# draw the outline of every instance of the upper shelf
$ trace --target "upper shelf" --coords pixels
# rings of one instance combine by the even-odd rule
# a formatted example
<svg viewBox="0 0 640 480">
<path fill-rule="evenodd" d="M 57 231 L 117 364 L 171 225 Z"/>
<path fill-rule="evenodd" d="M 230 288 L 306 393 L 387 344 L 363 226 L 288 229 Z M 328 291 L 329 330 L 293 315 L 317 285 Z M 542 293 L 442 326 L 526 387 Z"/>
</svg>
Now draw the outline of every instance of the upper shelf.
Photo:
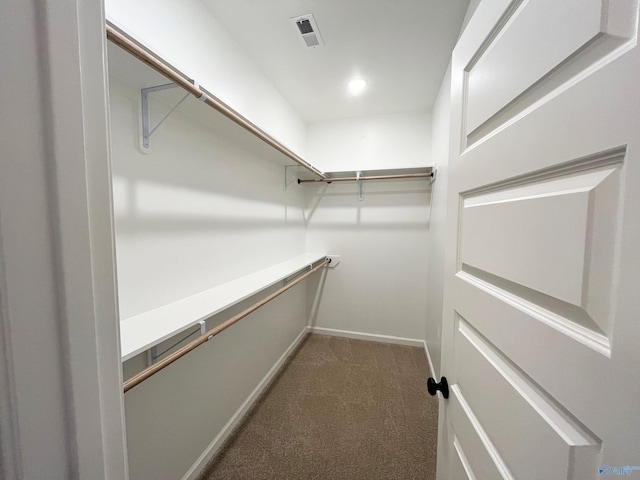
<svg viewBox="0 0 640 480">
<path fill-rule="evenodd" d="M 122 361 L 125 361 L 149 349 L 206 319 L 287 278 L 304 268 L 326 257 L 326 254 L 305 254 L 273 266 L 186 298 L 124 320 L 120 323 L 121 349 Z"/>
<path fill-rule="evenodd" d="M 112 25 L 106 24 L 107 37 L 111 42 L 141 61 L 163 76 L 180 87 L 203 103 L 214 109 L 222 115 L 252 135 L 309 171 L 321 178 L 327 177 L 324 173 L 301 157 L 286 146 L 256 125 L 187 76 L 127 36 Z"/>
<path fill-rule="evenodd" d="M 350 181 L 356 178 L 345 178 L 344 172 L 323 172 L 223 102 L 210 92 L 162 59 L 131 39 L 111 25 L 107 24 L 107 37 L 112 43 L 108 49 L 110 78 L 115 78 L 130 87 L 140 90 L 172 82 L 181 88 L 172 89 L 155 92 L 153 98 L 171 106 L 176 105 L 186 93 L 191 94 L 180 108 L 199 121 L 212 127 L 225 138 L 241 143 L 244 148 L 251 149 L 260 153 L 261 157 L 283 161 L 289 164 L 293 160 L 307 171 L 300 171 L 300 183 L 311 181 Z M 431 167 L 393 169 L 394 178 L 416 178 L 416 173 L 426 176 L 432 172 Z M 364 176 L 390 175 L 391 170 L 362 172 Z"/>
</svg>

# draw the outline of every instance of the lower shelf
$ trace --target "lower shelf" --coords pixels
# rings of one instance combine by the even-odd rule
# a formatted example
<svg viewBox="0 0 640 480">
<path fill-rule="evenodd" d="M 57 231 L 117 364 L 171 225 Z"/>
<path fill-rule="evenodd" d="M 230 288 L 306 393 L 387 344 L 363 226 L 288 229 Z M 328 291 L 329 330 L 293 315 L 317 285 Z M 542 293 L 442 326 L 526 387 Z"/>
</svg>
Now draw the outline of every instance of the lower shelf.
<svg viewBox="0 0 640 480">
<path fill-rule="evenodd" d="M 306 267 L 326 257 L 326 254 L 305 254 L 260 271 L 194 295 L 122 321 L 120 328 L 122 362 L 127 360 L 190 328 L 198 323 L 285 279 Z"/>
</svg>

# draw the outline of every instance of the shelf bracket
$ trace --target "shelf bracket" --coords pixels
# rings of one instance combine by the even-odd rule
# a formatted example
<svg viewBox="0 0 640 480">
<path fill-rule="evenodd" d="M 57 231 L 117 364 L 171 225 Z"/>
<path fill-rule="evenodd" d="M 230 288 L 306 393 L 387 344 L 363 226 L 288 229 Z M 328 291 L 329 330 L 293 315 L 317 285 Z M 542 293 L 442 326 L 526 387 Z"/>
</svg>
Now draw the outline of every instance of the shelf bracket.
<svg viewBox="0 0 640 480">
<path fill-rule="evenodd" d="M 302 165 L 294 164 L 284 165 L 285 172 L 284 179 L 284 185 L 285 191 L 287 190 L 289 185 L 297 182 L 298 178 L 298 172 Z M 289 169 L 295 169 L 293 176 L 289 174 Z"/>
<path fill-rule="evenodd" d="M 296 272 L 291 275 L 283 280 L 283 285 L 287 286 L 289 282 L 296 279 L 299 276 L 313 269 L 313 264 L 310 264 L 306 267 Z"/>
<path fill-rule="evenodd" d="M 158 346 L 156 345 L 152 347 L 148 352 L 148 365 L 152 365 L 157 362 L 160 357 L 183 342 L 196 333 L 198 333 L 198 331 L 193 331 L 176 342 L 161 352 L 158 352 Z M 199 325 L 199 332 L 200 336 L 204 335 L 206 332 L 206 324 L 205 320 L 201 320 L 196 323 Z"/>
<path fill-rule="evenodd" d="M 150 125 L 149 96 L 151 93 L 179 87 L 173 83 L 168 84 L 160 85 L 141 89 L 142 113 L 142 142 L 143 148 L 147 149 L 150 148 L 150 144 L 149 140 L 151 136 L 160 126 L 186 99 L 190 94 L 186 93 L 170 111 L 159 121 L 155 127 L 151 128 Z"/>
</svg>

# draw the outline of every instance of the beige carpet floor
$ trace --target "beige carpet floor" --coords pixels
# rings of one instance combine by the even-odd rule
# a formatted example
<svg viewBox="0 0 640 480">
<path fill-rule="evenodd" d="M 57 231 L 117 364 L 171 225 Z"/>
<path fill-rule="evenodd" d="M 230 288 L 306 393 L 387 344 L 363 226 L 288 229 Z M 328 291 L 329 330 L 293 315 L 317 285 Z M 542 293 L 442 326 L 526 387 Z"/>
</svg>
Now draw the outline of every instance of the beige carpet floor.
<svg viewBox="0 0 640 480">
<path fill-rule="evenodd" d="M 308 336 L 229 440 L 200 476 L 198 480 L 322 479 L 402 480 L 415 479 L 429 480 L 435 478 L 437 426 L 437 399 L 428 395 L 426 386 L 429 370 L 424 350 L 419 348 L 325 336 L 313 334 Z"/>
</svg>

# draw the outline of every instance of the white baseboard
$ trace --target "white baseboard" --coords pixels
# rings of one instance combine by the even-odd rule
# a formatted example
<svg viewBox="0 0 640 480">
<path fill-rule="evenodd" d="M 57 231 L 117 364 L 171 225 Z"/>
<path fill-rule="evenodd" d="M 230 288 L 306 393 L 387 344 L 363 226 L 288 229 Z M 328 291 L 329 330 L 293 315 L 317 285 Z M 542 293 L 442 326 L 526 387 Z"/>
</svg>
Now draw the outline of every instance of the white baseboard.
<svg viewBox="0 0 640 480">
<path fill-rule="evenodd" d="M 204 468 L 217 452 L 257 399 L 270 382 L 283 366 L 287 359 L 306 336 L 308 333 L 308 327 L 305 327 L 283 354 L 276 362 L 222 429 L 183 477 L 182 480 L 195 480 Z"/>
<path fill-rule="evenodd" d="M 423 344 L 426 355 L 430 369 L 431 375 L 436 379 L 436 375 L 431 357 L 426 341 L 424 341 Z"/>
<path fill-rule="evenodd" d="M 311 333 L 357 339 L 404 345 L 422 347 L 425 345 L 424 340 L 409 338 L 367 333 L 341 330 L 318 327 L 307 327 Z"/>
</svg>

